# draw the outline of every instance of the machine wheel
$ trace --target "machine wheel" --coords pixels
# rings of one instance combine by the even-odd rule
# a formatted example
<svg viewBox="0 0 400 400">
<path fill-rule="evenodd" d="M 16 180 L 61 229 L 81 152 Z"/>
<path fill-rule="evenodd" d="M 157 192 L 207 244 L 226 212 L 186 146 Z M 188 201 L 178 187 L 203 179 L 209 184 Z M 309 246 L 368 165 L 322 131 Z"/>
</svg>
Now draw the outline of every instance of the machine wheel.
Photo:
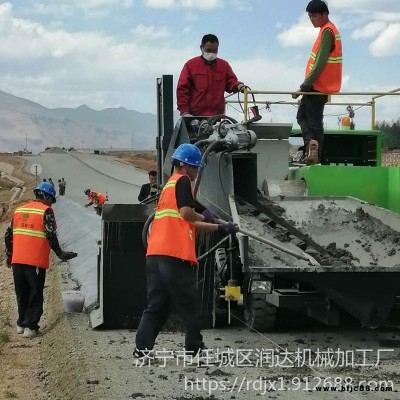
<svg viewBox="0 0 400 400">
<path fill-rule="evenodd" d="M 246 299 L 244 311 L 245 321 L 251 330 L 262 332 L 268 331 L 272 330 L 275 326 L 276 318 L 276 314 L 277 308 L 269 303 L 265 300 L 265 294 L 252 294 L 248 293 Z"/>
</svg>

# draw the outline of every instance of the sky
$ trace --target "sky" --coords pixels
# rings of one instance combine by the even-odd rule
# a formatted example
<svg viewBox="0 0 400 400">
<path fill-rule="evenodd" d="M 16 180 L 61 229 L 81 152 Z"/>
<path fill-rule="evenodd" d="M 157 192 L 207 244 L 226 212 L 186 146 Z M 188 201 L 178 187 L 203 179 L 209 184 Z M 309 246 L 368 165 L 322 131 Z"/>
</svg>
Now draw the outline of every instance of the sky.
<svg viewBox="0 0 400 400">
<path fill-rule="evenodd" d="M 218 56 L 228 61 L 239 79 L 256 91 L 295 91 L 303 81 L 306 62 L 319 29 L 313 28 L 305 10 L 308 1 L 294 0 L 38 0 L 17 0 L 0 3 L 0 90 L 34 101 L 48 108 L 67 107 L 75 108 L 83 104 L 97 110 L 112 107 L 121 107 L 142 112 L 156 113 L 156 79 L 163 75 L 174 75 L 174 89 L 182 67 L 187 60 L 200 54 L 199 44 L 204 33 L 215 33 L 220 43 Z M 341 34 L 343 49 L 343 77 L 342 92 L 386 92 L 400 87 L 399 63 L 400 59 L 400 0 L 329 0 L 330 19 L 338 28 Z M 356 128 L 369 128 L 371 124 L 371 107 L 363 106 L 372 96 L 335 96 L 333 101 L 344 102 L 343 106 L 326 106 L 325 121 L 327 127 L 337 127 L 338 117 L 346 112 L 346 104 L 354 103 Z M 264 122 L 295 122 L 296 105 L 275 105 L 274 102 L 291 101 L 291 95 L 257 95 Z M 377 100 L 376 120 L 397 120 L 400 116 L 400 95 Z M 227 114 L 240 119 L 238 103 L 228 106 Z M 266 102 L 270 102 L 270 110 L 266 110 Z"/>
</svg>

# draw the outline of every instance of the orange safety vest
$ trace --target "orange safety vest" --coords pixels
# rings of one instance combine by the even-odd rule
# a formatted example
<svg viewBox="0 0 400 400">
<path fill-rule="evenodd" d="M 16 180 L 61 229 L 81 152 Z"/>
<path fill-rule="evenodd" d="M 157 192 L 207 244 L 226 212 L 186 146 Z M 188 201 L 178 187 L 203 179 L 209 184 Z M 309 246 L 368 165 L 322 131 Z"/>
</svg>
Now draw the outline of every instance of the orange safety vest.
<svg viewBox="0 0 400 400">
<path fill-rule="evenodd" d="M 12 263 L 19 264 L 24 264 L 47 269 L 49 266 L 50 246 L 45 234 L 44 221 L 44 215 L 46 210 L 51 207 L 37 201 L 36 200 L 17 208 L 13 215 L 13 242 Z"/>
<path fill-rule="evenodd" d="M 185 176 L 184 174 L 175 173 L 170 178 L 163 189 L 157 206 L 155 216 L 151 228 L 146 255 L 162 255 L 169 256 L 192 262 L 197 264 L 197 259 L 195 249 L 195 228 L 194 224 L 184 219 L 180 214 L 177 204 L 175 190 L 176 183 L 180 177 Z"/>
<path fill-rule="evenodd" d="M 316 80 L 313 84 L 313 88 L 317 91 L 329 94 L 334 93 L 339 91 L 341 87 L 342 77 L 342 51 L 341 38 L 338 30 L 334 24 L 330 22 L 322 26 L 318 36 L 313 46 L 306 68 L 305 76 L 307 77 L 312 71 L 321 41 L 324 30 L 329 29 L 334 33 L 334 48 L 329 55 L 327 62 L 325 66 Z"/>
<path fill-rule="evenodd" d="M 100 205 L 104 204 L 106 200 L 106 196 L 99 192 L 93 192 L 92 190 L 88 196 L 88 197 L 92 203 L 93 202 L 96 205 Z"/>
</svg>

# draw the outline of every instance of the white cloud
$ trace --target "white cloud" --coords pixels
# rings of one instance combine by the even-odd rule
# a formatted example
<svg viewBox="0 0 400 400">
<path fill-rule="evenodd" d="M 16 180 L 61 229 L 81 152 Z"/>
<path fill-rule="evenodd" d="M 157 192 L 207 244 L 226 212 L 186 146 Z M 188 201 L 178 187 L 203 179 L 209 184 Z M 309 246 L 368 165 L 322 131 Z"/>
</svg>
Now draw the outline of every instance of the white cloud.
<svg viewBox="0 0 400 400">
<path fill-rule="evenodd" d="M 284 47 L 289 47 L 310 46 L 316 38 L 318 34 L 318 30 L 315 29 L 310 23 L 309 19 L 305 16 L 301 16 L 298 22 L 290 28 L 283 31 L 278 34 L 277 37 L 278 42 Z"/>
<path fill-rule="evenodd" d="M 141 40 L 118 43 L 114 38 L 95 32 L 70 32 L 57 28 L 51 28 L 26 20 L 13 18 L 11 4 L 2 4 L 0 8 L 0 56 L 2 60 L 0 71 L 2 78 L 0 85 L 1 90 L 36 101 L 45 106 L 77 106 L 84 102 L 91 106 L 109 107 L 122 105 L 132 109 L 135 103 L 131 100 L 135 98 L 138 110 L 155 111 L 155 99 L 147 97 L 149 82 L 155 85 L 156 78 L 163 74 L 179 74 L 183 62 L 170 57 L 171 51 L 168 43 L 164 46 L 151 46 Z M 157 34 L 157 30 L 143 25 L 137 29 L 137 33 Z M 180 57 L 188 58 L 192 55 L 188 50 L 180 49 Z M 143 91 L 146 91 L 146 104 L 143 99 Z M 164 37 L 168 34 L 167 30 L 162 30 Z"/>
<path fill-rule="evenodd" d="M 377 12 L 373 14 L 373 18 L 381 21 L 394 22 L 400 22 L 400 12 L 395 13 L 391 12 Z"/>
<path fill-rule="evenodd" d="M 341 11 L 348 12 L 348 10 L 351 10 L 352 16 L 360 12 L 369 11 L 375 12 L 378 8 L 383 8 L 393 13 L 400 12 L 400 2 L 397 0 L 385 0 L 384 2 L 380 2 L 376 0 L 351 0 L 353 1 L 345 0 L 333 0 L 328 2 L 328 6 L 330 10 Z"/>
<path fill-rule="evenodd" d="M 383 31 L 379 35 L 371 44 L 369 48 L 371 53 L 372 54 L 377 57 L 392 55 L 400 55 L 400 23 L 396 24 L 391 24 Z"/>
<path fill-rule="evenodd" d="M 150 41 L 163 39 L 171 37 L 171 33 L 169 29 L 165 26 L 146 25 L 140 24 L 133 31 L 134 36 L 140 40 Z"/>
<path fill-rule="evenodd" d="M 145 5 L 151 8 L 170 9 L 174 8 L 175 9 L 179 8 L 186 9 L 196 9 L 204 11 L 208 11 L 213 10 L 219 8 L 223 8 L 224 4 L 224 0 L 144 0 Z"/>
<path fill-rule="evenodd" d="M 122 9 L 129 9 L 133 4 L 135 0 L 59 0 L 56 2 L 53 0 L 43 0 L 40 2 L 34 4 L 32 11 L 33 14 L 42 15 L 53 15 L 61 17 L 71 16 L 77 10 L 83 11 L 87 17 L 103 16 L 109 14 L 112 10 L 117 8 Z"/>
<path fill-rule="evenodd" d="M 374 21 L 369 23 L 361 28 L 355 30 L 352 34 L 352 38 L 355 39 L 368 39 L 374 37 L 387 27 L 387 23 L 380 21 Z"/>
</svg>

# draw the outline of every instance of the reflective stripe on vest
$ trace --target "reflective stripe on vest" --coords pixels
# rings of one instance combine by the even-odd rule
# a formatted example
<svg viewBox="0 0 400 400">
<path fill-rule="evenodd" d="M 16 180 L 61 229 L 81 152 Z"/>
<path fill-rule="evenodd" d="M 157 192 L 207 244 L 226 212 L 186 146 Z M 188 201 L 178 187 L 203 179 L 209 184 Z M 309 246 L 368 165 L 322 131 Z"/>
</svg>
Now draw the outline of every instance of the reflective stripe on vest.
<svg viewBox="0 0 400 400">
<path fill-rule="evenodd" d="M 13 216 L 13 242 L 12 263 L 30 265 L 42 268 L 48 268 L 49 264 L 50 246 L 46 237 L 43 220 L 45 211 L 50 207 L 40 202 L 34 201 L 16 209 Z"/>
<path fill-rule="evenodd" d="M 326 64 L 318 77 L 312 85 L 314 89 L 323 93 L 331 94 L 339 91 L 341 87 L 342 77 L 342 52 L 341 37 L 336 27 L 333 23 L 329 22 L 321 27 L 319 34 L 313 46 L 306 68 L 305 76 L 307 77 L 311 72 L 314 66 L 316 58 L 321 42 L 323 33 L 326 29 L 330 29 L 334 35 L 334 47 L 329 56 Z"/>
<path fill-rule="evenodd" d="M 154 220 L 151 227 L 150 235 L 148 240 L 147 255 L 164 255 L 178 258 L 196 263 L 197 261 L 195 250 L 195 228 L 194 224 L 184 219 L 180 214 L 176 201 L 176 193 L 175 189 L 177 180 L 184 174 L 173 174 L 162 190 L 155 214 Z"/>
</svg>

